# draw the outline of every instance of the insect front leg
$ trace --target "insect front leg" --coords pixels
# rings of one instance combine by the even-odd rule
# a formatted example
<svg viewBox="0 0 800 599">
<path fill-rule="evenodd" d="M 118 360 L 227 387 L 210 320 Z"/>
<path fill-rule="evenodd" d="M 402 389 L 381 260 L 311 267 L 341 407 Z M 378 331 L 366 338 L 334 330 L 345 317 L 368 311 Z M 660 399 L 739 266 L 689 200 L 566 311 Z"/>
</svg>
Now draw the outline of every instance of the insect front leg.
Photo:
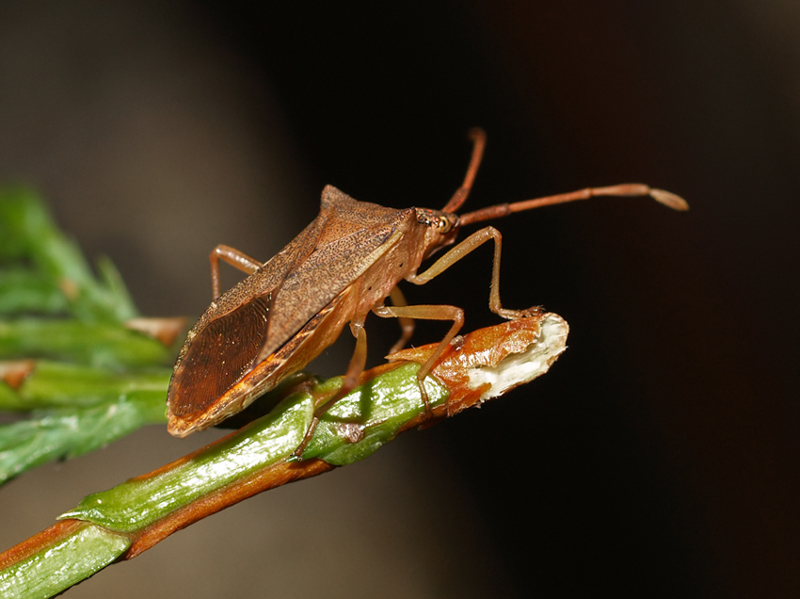
<svg viewBox="0 0 800 599">
<path fill-rule="evenodd" d="M 221 259 L 236 268 L 248 274 L 252 274 L 262 266 L 262 264 L 238 250 L 226 245 L 220 244 L 215 247 L 210 254 L 212 286 L 213 299 L 215 300 L 219 297 L 220 293 L 219 259 Z"/>
<path fill-rule="evenodd" d="M 470 235 L 437 260 L 433 265 L 421 274 L 407 277 L 407 281 L 420 285 L 425 284 L 443 272 L 455 263 L 489 240 L 494 240 L 494 253 L 489 304 L 491 311 L 507 319 L 515 319 L 533 316 L 541 314 L 541 308 L 535 307 L 524 310 L 512 310 L 503 308 L 500 300 L 499 287 L 499 280 L 502 244 L 502 236 L 498 230 L 493 227 L 488 226 Z"/>
<path fill-rule="evenodd" d="M 392 317 L 414 319 L 452 321 L 452 326 L 429 358 L 422 366 L 417 374 L 418 384 L 425 407 L 430 413 L 431 409 L 423 381 L 427 375 L 435 365 L 451 341 L 462 327 L 464 322 L 464 313 L 462 309 L 454 306 L 444 305 L 416 305 L 412 306 L 380 306 L 373 309 L 374 314 L 384 318 Z"/>
</svg>

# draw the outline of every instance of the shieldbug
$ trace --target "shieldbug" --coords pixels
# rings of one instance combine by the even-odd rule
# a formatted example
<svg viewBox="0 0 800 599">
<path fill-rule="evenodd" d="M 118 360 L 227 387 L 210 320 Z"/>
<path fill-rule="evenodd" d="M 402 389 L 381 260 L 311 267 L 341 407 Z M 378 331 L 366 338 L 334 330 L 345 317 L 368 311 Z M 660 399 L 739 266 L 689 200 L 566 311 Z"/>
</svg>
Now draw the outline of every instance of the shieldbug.
<svg viewBox="0 0 800 599">
<path fill-rule="evenodd" d="M 494 253 L 489 302 L 490 309 L 506 320 L 538 315 L 540 309 L 514 310 L 502 308 L 499 292 L 501 233 L 490 225 L 467 236 L 419 275 L 419 265 L 437 249 L 453 244 L 461 227 L 533 208 L 602 196 L 648 196 L 675 210 L 687 210 L 688 204 L 677 195 L 642 184 L 626 184 L 594 188 L 484 208 L 464 215 L 455 214 L 469 195 L 482 158 L 486 139 L 484 131 L 475 128 L 470 134 L 474 148 L 464 181 L 442 210 L 419 208 L 395 209 L 356 200 L 330 185 L 323 190 L 319 215 L 291 243 L 264 264 L 228 246 L 219 245 L 210 253 L 213 302 L 189 333 L 176 363 L 168 392 L 169 433 L 181 437 L 213 425 L 238 412 L 288 376 L 299 371 L 335 341 L 348 322 L 357 344 L 336 399 L 355 387 L 366 363 L 367 343 L 364 322 L 370 311 L 383 318 L 399 318 L 403 334 L 390 352 L 400 350 L 412 336 L 415 319 L 450 321 L 452 326 L 418 373 L 423 400 L 426 394 L 421 383 L 465 321 L 461 308 L 447 305 L 407 305 L 397 285 L 402 279 L 421 286 L 487 241 L 494 240 Z M 219 259 L 250 275 L 225 293 L 220 295 Z M 383 303 L 390 297 L 393 305 Z"/>
</svg>

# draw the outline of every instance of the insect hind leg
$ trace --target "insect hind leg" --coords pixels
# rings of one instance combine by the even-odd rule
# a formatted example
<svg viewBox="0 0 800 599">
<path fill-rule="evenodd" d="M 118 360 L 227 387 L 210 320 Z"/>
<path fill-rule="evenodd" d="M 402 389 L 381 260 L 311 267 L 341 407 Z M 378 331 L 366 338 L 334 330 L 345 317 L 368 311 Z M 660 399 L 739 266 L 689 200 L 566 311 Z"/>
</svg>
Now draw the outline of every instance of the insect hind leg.
<svg viewBox="0 0 800 599">
<path fill-rule="evenodd" d="M 311 423 L 302 442 L 295 450 L 292 455 L 297 458 L 301 457 L 303 452 L 313 436 L 319 424 L 320 418 L 342 398 L 351 392 L 359 383 L 366 364 L 367 352 L 367 337 L 363 325 L 351 325 L 356 335 L 356 345 L 347 370 L 344 376 L 342 385 L 333 396 L 325 400 L 315 408 Z"/>
</svg>

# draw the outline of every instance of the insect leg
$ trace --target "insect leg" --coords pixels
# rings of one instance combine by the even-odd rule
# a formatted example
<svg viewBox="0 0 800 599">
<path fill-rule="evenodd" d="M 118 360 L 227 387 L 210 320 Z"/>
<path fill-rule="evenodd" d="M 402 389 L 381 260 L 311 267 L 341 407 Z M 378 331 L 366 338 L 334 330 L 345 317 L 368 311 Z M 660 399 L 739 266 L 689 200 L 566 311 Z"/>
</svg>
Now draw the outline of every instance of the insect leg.
<svg viewBox="0 0 800 599">
<path fill-rule="evenodd" d="M 302 442 L 293 453 L 295 457 L 300 457 L 311 439 L 319 423 L 319 419 L 340 399 L 345 396 L 357 386 L 365 367 L 367 355 L 367 339 L 363 324 L 359 325 L 351 324 L 351 328 L 356 335 L 356 347 L 347 370 L 344 376 L 342 385 L 333 397 L 326 399 L 321 405 L 316 406 L 311 423 Z"/>
<path fill-rule="evenodd" d="M 229 246 L 220 244 L 215 247 L 210 254 L 213 299 L 215 300 L 219 297 L 220 293 L 219 260 L 221 259 L 236 268 L 248 274 L 252 274 L 263 265 L 257 261 L 243 253 Z"/>
<path fill-rule="evenodd" d="M 407 277 L 408 281 L 419 285 L 424 284 L 440 274 L 459 260 L 489 240 L 494 240 L 494 253 L 489 304 L 490 309 L 495 313 L 507 319 L 516 319 L 536 315 L 542 311 L 538 308 L 530 308 L 526 310 L 511 310 L 502 308 L 499 292 L 499 279 L 501 256 L 502 236 L 498 230 L 493 227 L 488 226 L 470 235 L 437 260 L 433 265 L 421 274 Z"/>
<path fill-rule="evenodd" d="M 390 354 L 397 352 L 404 348 L 412 336 L 415 326 L 413 318 L 402 317 L 398 317 L 399 322 L 401 329 L 401 338 L 394 344 L 390 350 Z M 394 287 L 390 293 L 390 296 L 393 306 L 402 307 L 408 306 L 404 296 L 398 287 Z"/>
<path fill-rule="evenodd" d="M 342 386 L 334 397 L 316 409 L 315 416 L 320 417 L 339 399 L 347 394 L 355 388 L 358 384 L 365 367 L 367 355 L 367 339 L 365 330 L 363 324 L 351 324 L 351 329 L 354 333 L 356 337 L 356 345 L 347 370 L 343 378 L 343 382 Z"/>
<path fill-rule="evenodd" d="M 387 318 L 393 317 L 400 318 L 408 318 L 426 320 L 448 320 L 454 323 L 439 344 L 434 352 L 420 369 L 417 374 L 418 383 L 422 397 L 426 407 L 430 411 L 430 407 L 427 394 L 423 384 L 424 379 L 439 359 L 451 341 L 462 327 L 464 322 L 464 313 L 462 309 L 454 306 L 444 305 L 416 305 L 412 306 L 382 306 L 374 308 L 373 312 L 380 317 Z"/>
</svg>

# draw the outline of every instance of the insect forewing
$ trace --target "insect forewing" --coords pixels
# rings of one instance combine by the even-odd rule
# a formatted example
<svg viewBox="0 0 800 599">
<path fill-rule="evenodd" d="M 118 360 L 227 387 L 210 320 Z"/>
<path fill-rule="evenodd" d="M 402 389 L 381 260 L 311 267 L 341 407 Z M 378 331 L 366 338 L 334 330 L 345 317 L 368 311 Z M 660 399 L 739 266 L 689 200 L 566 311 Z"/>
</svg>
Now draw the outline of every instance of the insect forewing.
<svg viewBox="0 0 800 599">
<path fill-rule="evenodd" d="M 178 416 L 191 414 L 205 409 L 263 360 L 280 348 L 312 318 L 364 272 L 391 244 L 386 243 L 394 233 L 401 211 L 370 204 L 370 210 L 359 210 L 356 205 L 364 205 L 329 185 L 323 192 L 320 214 L 297 238 L 255 273 L 218 298 L 190 331 L 175 368 L 168 396 L 169 411 Z"/>
</svg>

